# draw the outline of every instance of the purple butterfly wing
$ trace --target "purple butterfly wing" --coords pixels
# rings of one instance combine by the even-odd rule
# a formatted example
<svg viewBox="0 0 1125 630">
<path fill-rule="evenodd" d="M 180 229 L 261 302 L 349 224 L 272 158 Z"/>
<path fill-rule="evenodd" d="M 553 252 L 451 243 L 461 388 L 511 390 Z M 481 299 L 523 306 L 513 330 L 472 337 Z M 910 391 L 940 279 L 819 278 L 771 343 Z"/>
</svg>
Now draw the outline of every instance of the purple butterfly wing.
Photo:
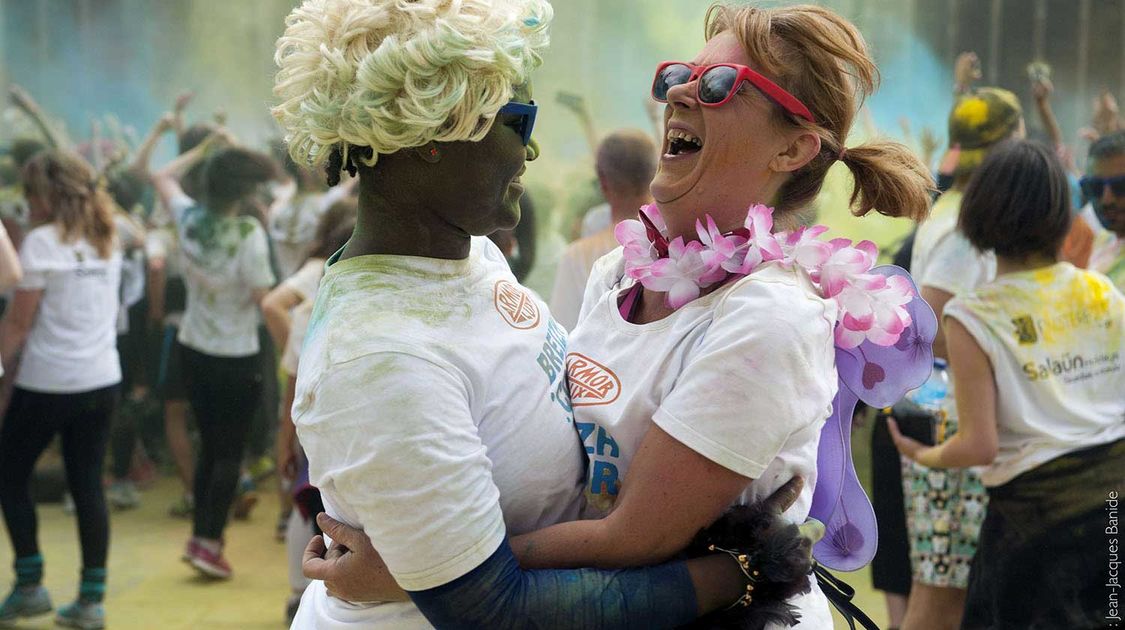
<svg viewBox="0 0 1125 630">
<path fill-rule="evenodd" d="M 818 475 L 810 516 L 825 523 L 826 535 L 814 548 L 814 557 L 822 564 L 834 570 L 854 571 L 869 563 L 876 552 L 878 533 L 873 508 L 856 475 L 851 452 L 851 421 L 857 401 L 861 400 L 874 407 L 886 407 L 894 404 L 907 392 L 921 385 L 929 375 L 932 367 L 932 342 L 937 330 L 937 319 L 911 280 L 916 296 L 905 306 L 913 321 L 894 346 L 878 346 L 868 341 L 855 348 L 836 350 L 839 387 L 832 413 L 822 430 L 818 453 Z M 880 266 L 872 271 L 886 276 L 899 275 L 911 278 L 906 271 L 896 266 Z"/>
</svg>

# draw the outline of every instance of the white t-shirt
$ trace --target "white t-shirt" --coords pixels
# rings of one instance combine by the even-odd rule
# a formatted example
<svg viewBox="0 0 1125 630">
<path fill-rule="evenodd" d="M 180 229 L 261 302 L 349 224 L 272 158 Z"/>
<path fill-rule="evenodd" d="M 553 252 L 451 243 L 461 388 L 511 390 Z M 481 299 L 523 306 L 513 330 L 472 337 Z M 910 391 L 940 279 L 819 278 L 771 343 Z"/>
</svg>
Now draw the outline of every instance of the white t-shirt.
<svg viewBox="0 0 1125 630">
<path fill-rule="evenodd" d="M 612 211 L 611 206 L 607 203 L 603 203 L 589 209 L 583 218 L 579 237 L 584 238 L 591 236 L 608 228 L 612 227 Z"/>
<path fill-rule="evenodd" d="M 568 246 L 558 264 L 550 304 L 551 311 L 559 323 L 569 330 L 573 330 L 577 323 L 587 282 L 591 271 L 597 260 L 618 246 L 613 229 L 608 228 L 600 232 L 574 242 Z"/>
<path fill-rule="evenodd" d="M 837 306 L 820 296 L 804 271 L 773 264 L 691 302 L 660 321 L 639 325 L 627 322 L 618 311 L 617 295 L 634 282 L 623 278 L 624 266 L 621 248 L 598 261 L 591 276 L 578 326 L 572 333 L 567 356 L 567 370 L 575 421 L 590 459 L 585 493 L 591 511 L 605 515 L 614 505 L 621 482 L 644 436 L 654 424 L 694 451 L 739 474 L 754 479 L 740 499 L 744 504 L 763 500 L 796 474 L 807 480 L 799 498 L 784 516 L 793 523 L 803 523 L 809 514 L 816 477 L 816 464 L 820 431 L 829 416 L 837 387 L 833 330 Z M 812 592 L 792 600 L 802 613 L 801 628 L 830 628 L 832 623 L 826 599 L 812 580 Z"/>
<path fill-rule="evenodd" d="M 270 288 L 274 283 L 265 231 L 255 218 L 244 216 L 217 217 L 187 196 L 182 195 L 172 200 L 170 209 L 176 223 L 187 290 L 187 304 L 177 338 L 182 344 L 207 355 L 219 357 L 242 357 L 257 354 L 259 350 L 258 334 L 259 310 L 252 297 L 253 289 Z"/>
<path fill-rule="evenodd" d="M 969 291 L 994 278 L 996 274 L 996 262 L 994 254 L 978 252 L 957 228 L 962 196 L 960 191 L 947 191 L 936 201 L 928 218 L 919 225 L 912 252 L 911 273 L 919 287 L 929 286 L 956 295 Z"/>
<path fill-rule="evenodd" d="M 310 320 L 319 283 L 324 273 L 325 259 L 313 258 L 308 260 L 298 271 L 283 282 L 283 286 L 288 287 L 301 297 L 301 302 L 292 309 L 289 334 L 281 359 L 281 367 L 289 375 L 296 376 L 298 368 L 300 352 L 309 320 Z"/>
<path fill-rule="evenodd" d="M 120 303 L 119 296 L 122 260 L 122 253 L 116 245 L 108 259 L 100 258 L 96 249 L 84 239 L 71 243 L 62 243 L 59 227 L 49 224 L 34 229 L 24 238 L 20 252 L 23 277 L 19 289 L 43 291 L 36 317 L 25 346 L 15 384 L 24 389 L 47 393 L 82 393 L 120 383 L 121 374 L 116 342 L 116 324 Z"/>
<path fill-rule="evenodd" d="M 182 277 L 182 262 L 179 250 L 178 238 L 173 226 L 162 226 L 150 230 L 146 233 L 145 242 L 145 256 L 148 260 L 161 259 L 165 261 L 165 273 L 167 278 Z"/>
<path fill-rule="evenodd" d="M 469 258 L 457 261 L 401 256 L 362 256 L 330 264 L 321 282 L 301 355 L 293 413 L 300 440 L 309 460 L 310 481 L 321 490 L 327 513 L 349 524 L 362 527 L 400 585 L 407 590 L 426 590 L 448 583 L 476 568 L 498 548 L 505 534 L 517 535 L 578 517 L 584 464 L 568 401 L 563 364 L 567 332 L 552 319 L 545 305 L 517 283 L 501 253 L 487 238 L 473 238 Z M 294 628 L 427 627 L 423 616 L 409 603 L 355 606 L 327 597 L 322 583 L 314 582 L 304 595 Z"/>
<path fill-rule="evenodd" d="M 1064 261 L 1048 268 L 1003 275 L 967 294 L 949 301 L 944 313 L 964 325 L 989 358 L 996 379 L 999 452 L 996 460 L 981 473 L 985 486 L 1000 486 L 1020 474 L 1070 452 L 1125 438 L 1125 298 L 1102 274 L 1081 270 Z"/>
<path fill-rule="evenodd" d="M 271 210 L 268 222 L 269 235 L 273 240 L 281 277 L 288 277 L 296 272 L 309 255 L 320 219 L 333 204 L 347 197 L 349 190 L 347 186 L 337 186 L 325 192 L 297 194 L 295 185 L 281 194 L 285 197 Z"/>
</svg>

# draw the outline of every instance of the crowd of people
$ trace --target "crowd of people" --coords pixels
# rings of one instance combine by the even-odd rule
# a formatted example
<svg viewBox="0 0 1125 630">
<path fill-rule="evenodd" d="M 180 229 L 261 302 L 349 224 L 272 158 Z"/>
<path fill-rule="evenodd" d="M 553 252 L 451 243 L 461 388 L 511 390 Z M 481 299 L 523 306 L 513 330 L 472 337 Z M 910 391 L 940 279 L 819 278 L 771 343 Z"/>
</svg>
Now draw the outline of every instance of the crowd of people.
<svg viewBox="0 0 1125 630">
<path fill-rule="evenodd" d="M 657 134 L 626 128 L 598 138 L 581 96 L 561 95 L 588 133 L 601 201 L 576 222 L 548 297 L 520 285 L 537 258 L 536 235 L 556 213 L 524 196 L 523 175 L 539 155 L 532 77 L 548 44 L 553 11 L 547 0 L 380 1 L 308 0 L 292 12 L 278 43 L 274 114 L 285 142 L 249 147 L 221 119 L 186 123 L 192 94 L 183 94 L 139 143 L 122 134 L 73 143 L 28 93 L 14 86 L 9 98 L 36 132 L 11 141 L 0 164 L 0 289 L 7 291 L 0 334 L 0 505 L 14 553 L 15 585 L 0 605 L 0 626 L 54 611 L 61 626 L 103 629 L 111 510 L 136 507 L 155 458 L 173 466 L 183 489 L 169 516 L 191 520 L 181 558 L 216 583 L 236 576 L 223 542 L 227 523 L 253 509 L 256 483 L 276 470 L 283 499 L 275 533 L 287 546 L 291 592 L 284 606 L 292 627 L 668 627 L 692 624 L 829 629 L 829 602 L 858 623 L 869 623 L 819 567 L 839 553 L 865 554 L 842 539 L 869 530 L 816 493 L 848 482 L 819 449 L 829 418 L 881 397 L 860 390 L 898 391 L 899 404 L 855 412 L 874 419 L 871 490 L 879 543 L 871 571 L 892 628 L 1101 628 L 1121 610 L 1107 596 L 1106 499 L 1125 490 L 1125 128 L 1110 95 L 1100 95 L 1081 161 L 1052 114 L 1050 73 L 1037 65 L 1030 79 L 1045 142 L 1032 141 L 1018 97 L 999 86 L 982 87 L 975 54 L 957 58 L 947 147 L 936 163 L 894 141 L 847 144 L 864 99 L 877 89 L 878 70 L 856 26 L 829 10 L 811 5 L 771 8 L 717 4 L 706 14 L 706 44 L 692 60 L 660 63 L 651 88 Z M 38 459 L 57 439 L 82 548 L 77 595 L 57 612 L 46 589 L 33 494 Z M 855 180 L 849 210 L 917 222 L 890 267 L 877 267 L 875 245 L 832 239 L 808 215 L 830 169 L 838 164 Z M 871 360 L 853 380 L 842 359 L 849 350 L 924 369 L 891 370 Z M 166 135 L 174 135 L 178 156 L 153 170 L 152 154 Z"/>
</svg>

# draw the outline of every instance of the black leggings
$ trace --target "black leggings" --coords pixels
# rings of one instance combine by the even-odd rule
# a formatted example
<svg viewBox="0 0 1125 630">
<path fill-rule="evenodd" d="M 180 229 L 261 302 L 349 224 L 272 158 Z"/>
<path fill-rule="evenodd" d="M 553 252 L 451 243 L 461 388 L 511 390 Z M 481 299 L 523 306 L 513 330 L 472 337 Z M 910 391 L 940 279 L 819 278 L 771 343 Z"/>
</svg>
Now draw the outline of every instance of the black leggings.
<svg viewBox="0 0 1125 630">
<path fill-rule="evenodd" d="M 119 385 L 73 394 L 57 394 L 41 393 L 15 388 L 0 433 L 0 503 L 16 558 L 39 554 L 35 508 L 30 495 L 30 480 L 36 462 L 56 434 L 60 435 L 67 483 L 75 503 L 84 569 L 105 568 L 109 536 L 109 523 L 102 485 L 102 474 L 111 418 L 118 399 Z"/>
<path fill-rule="evenodd" d="M 238 484 L 242 459 L 254 411 L 260 400 L 262 379 L 258 355 L 233 358 L 211 356 L 181 345 L 180 349 L 184 371 L 184 381 L 200 435 L 200 446 L 194 482 L 195 507 L 194 511 L 193 534 L 198 537 L 214 540 L 221 540 Z"/>
</svg>

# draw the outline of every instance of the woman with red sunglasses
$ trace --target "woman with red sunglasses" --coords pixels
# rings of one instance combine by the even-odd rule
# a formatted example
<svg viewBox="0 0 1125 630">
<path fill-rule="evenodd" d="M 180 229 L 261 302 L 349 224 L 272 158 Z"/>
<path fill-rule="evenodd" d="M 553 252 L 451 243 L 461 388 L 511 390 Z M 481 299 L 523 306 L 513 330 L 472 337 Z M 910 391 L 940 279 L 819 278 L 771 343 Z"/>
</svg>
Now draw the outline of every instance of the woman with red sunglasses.
<svg viewBox="0 0 1125 630">
<path fill-rule="evenodd" d="M 818 438 L 838 387 L 833 345 L 859 343 L 853 336 L 898 340 L 905 324 L 892 309 L 879 308 L 837 324 L 836 281 L 854 288 L 849 270 L 831 266 L 846 258 L 869 270 L 872 248 L 815 242 L 813 231 L 774 235 L 769 228 L 797 229 L 800 213 L 816 197 L 829 167 L 841 160 L 855 176 L 854 210 L 859 216 L 873 210 L 892 216 L 921 217 L 928 210 L 931 181 L 923 165 L 901 145 L 874 142 L 845 151 L 843 145 L 862 96 L 874 90 L 877 71 L 856 28 L 832 12 L 812 5 L 767 10 L 718 6 L 708 16 L 708 43 L 693 62 L 660 65 L 652 96 L 666 102 L 663 156 L 651 190 L 658 206 L 646 208 L 645 223 L 618 228 L 624 248 L 600 260 L 591 279 L 579 323 L 570 340 L 566 363 L 575 422 L 590 462 L 584 492 L 598 520 L 573 521 L 512 539 L 522 568 L 648 566 L 672 558 L 732 504 L 758 501 L 795 475 L 815 479 Z M 305 565 L 330 580 L 337 592 L 361 601 L 390 595 L 362 536 L 344 540 L 356 553 Z M 811 582 L 807 593 L 766 614 L 755 610 L 752 587 L 737 603 L 760 615 L 747 624 L 796 623 L 808 628 L 831 627 L 826 601 Z M 469 607 L 471 584 L 452 583 L 446 593 L 466 606 L 460 609 L 423 606 L 432 622 L 471 627 L 482 621 L 480 608 L 488 607 L 488 623 L 504 619 L 501 601 L 486 597 Z M 809 512 L 814 485 L 809 482 L 785 517 L 801 523 Z M 759 558 L 743 557 L 753 588 Z M 812 261 L 828 250 L 837 262 Z M 355 535 L 325 520 L 340 537 Z M 862 302 L 869 295 L 859 290 L 848 295 Z M 772 217 L 754 204 L 774 205 Z M 674 625 L 680 621 L 669 616 L 656 625 Z M 805 264 L 817 267 L 815 283 Z M 722 269 L 708 263 L 722 257 Z"/>
</svg>

